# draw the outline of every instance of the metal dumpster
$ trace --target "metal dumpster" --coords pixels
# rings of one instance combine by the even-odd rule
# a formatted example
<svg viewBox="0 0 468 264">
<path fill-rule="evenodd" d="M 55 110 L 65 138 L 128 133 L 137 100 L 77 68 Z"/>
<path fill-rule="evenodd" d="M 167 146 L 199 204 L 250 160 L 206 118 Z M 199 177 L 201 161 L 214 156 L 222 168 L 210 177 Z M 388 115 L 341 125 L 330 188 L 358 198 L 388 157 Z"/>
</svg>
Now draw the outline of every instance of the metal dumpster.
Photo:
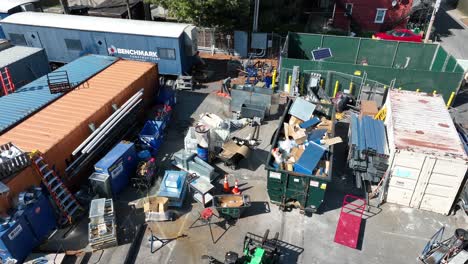
<svg viewBox="0 0 468 264">
<path fill-rule="evenodd" d="M 293 205 L 299 208 L 301 213 L 307 212 L 308 214 L 317 212 L 324 199 L 326 189 L 332 178 L 333 158 L 333 146 L 324 154 L 329 163 L 328 172 L 325 177 L 306 174 L 281 169 L 274 166 L 274 159 L 271 153 L 278 145 L 280 138 L 284 137 L 284 133 L 283 124 L 288 122 L 290 118 L 289 110 L 293 102 L 292 100 L 287 103 L 285 111 L 279 122 L 279 126 L 274 135 L 272 142 L 272 147 L 265 166 L 267 173 L 267 189 L 271 202 L 280 206 L 283 210 L 289 205 Z M 315 110 L 314 115 L 318 114 L 318 110 L 323 113 L 321 114 L 331 120 L 331 131 L 327 131 L 329 138 L 334 137 L 335 127 L 335 109 L 333 105 L 326 104 L 314 103 L 317 107 Z"/>
</svg>

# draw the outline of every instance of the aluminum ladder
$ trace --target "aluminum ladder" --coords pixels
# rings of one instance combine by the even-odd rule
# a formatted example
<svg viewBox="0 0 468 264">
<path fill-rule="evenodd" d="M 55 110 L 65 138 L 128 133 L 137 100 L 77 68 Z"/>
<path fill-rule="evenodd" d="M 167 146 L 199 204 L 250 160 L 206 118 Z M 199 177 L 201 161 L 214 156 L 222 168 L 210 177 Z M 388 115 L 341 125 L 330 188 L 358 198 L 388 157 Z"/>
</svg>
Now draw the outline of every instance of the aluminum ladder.
<svg viewBox="0 0 468 264">
<path fill-rule="evenodd" d="M 0 70 L 0 80 L 2 87 L 3 91 L 3 95 L 7 95 L 14 92 L 15 90 L 15 86 L 13 82 L 12 81 L 10 72 L 8 68 L 6 67 L 5 66 L 3 70 Z"/>
<path fill-rule="evenodd" d="M 32 162 L 36 170 L 40 176 L 43 183 L 46 187 L 54 200 L 61 213 L 63 218 L 60 220 L 60 224 L 64 225 L 68 223 L 72 224 L 79 214 L 83 209 L 74 196 L 65 185 L 60 178 L 56 174 L 54 170 L 49 167 L 48 163 L 44 161 L 43 155 L 38 151 L 36 151 L 31 153 Z"/>
</svg>

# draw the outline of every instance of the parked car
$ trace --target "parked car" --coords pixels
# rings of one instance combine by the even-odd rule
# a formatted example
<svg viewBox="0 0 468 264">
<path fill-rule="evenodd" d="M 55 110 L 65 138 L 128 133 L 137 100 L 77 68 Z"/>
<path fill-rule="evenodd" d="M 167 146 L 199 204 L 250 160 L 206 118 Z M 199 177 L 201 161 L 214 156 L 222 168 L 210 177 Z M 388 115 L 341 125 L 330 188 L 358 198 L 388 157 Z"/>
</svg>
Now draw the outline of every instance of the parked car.
<svg viewBox="0 0 468 264">
<path fill-rule="evenodd" d="M 410 30 L 406 29 L 396 29 L 390 31 L 377 33 L 371 38 L 376 39 L 390 40 L 399 41 L 418 42 L 422 42 L 422 36 L 421 34 L 417 34 Z"/>
</svg>

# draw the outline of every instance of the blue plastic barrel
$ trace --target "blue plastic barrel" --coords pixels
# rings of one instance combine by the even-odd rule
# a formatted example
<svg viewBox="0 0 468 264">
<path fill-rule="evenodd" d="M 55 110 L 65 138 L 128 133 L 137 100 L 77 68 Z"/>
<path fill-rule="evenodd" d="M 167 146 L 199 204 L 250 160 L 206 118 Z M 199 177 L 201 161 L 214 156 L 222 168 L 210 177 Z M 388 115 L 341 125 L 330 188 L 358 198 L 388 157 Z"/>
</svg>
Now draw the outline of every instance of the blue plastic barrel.
<svg viewBox="0 0 468 264">
<path fill-rule="evenodd" d="M 208 162 L 208 148 L 205 148 L 199 145 L 197 145 L 197 153 L 198 157 L 204 161 Z"/>
</svg>

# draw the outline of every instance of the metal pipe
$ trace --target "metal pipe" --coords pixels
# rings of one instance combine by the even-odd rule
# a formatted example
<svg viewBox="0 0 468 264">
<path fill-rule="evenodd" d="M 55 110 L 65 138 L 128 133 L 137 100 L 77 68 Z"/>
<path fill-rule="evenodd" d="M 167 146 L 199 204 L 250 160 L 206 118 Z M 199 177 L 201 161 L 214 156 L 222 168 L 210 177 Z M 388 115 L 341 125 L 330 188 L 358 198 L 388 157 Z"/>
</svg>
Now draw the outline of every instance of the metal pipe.
<svg viewBox="0 0 468 264">
<path fill-rule="evenodd" d="M 103 129 L 86 147 L 82 150 L 82 153 L 88 153 L 90 149 L 91 149 L 95 146 L 97 142 L 101 140 L 104 135 L 111 129 L 127 114 L 129 109 L 133 109 L 142 99 L 140 99 L 135 103 L 133 103 L 128 105 L 123 109 L 119 113 L 114 119 L 113 122 L 110 123 L 105 127 Z"/>
<path fill-rule="evenodd" d="M 72 153 L 72 155 L 76 155 L 93 137 L 99 133 L 101 129 L 107 125 L 119 112 L 135 98 L 138 94 L 143 92 L 143 89 L 142 89 L 139 91 L 128 100 L 118 109 L 103 122 L 98 128 L 93 131 L 91 135 L 82 142 Z"/>
<path fill-rule="evenodd" d="M 103 132 L 101 131 L 105 131 L 109 126 L 111 124 L 115 123 L 119 116 L 120 117 L 122 115 L 123 111 L 125 111 L 130 106 L 134 104 L 135 100 L 138 100 L 141 96 L 142 95 L 138 93 L 138 95 L 136 98 L 132 98 L 128 105 L 127 103 L 125 106 L 126 107 L 121 108 L 117 115 L 110 120 L 111 121 L 107 122 L 105 126 L 101 126 L 100 132 L 94 137 L 82 151 L 82 153 L 85 153 L 89 146 L 99 137 L 100 137 Z"/>
<path fill-rule="evenodd" d="M 107 135 L 126 115 L 130 113 L 130 111 L 138 105 L 144 99 L 139 99 L 136 104 L 132 105 L 130 108 L 125 110 L 122 115 L 119 116 L 117 121 L 113 123 L 114 124 L 108 126 L 106 130 L 104 130 L 94 142 L 90 143 L 90 146 L 86 148 L 88 149 L 82 150 L 86 153 L 89 153 L 103 137 Z"/>
</svg>

